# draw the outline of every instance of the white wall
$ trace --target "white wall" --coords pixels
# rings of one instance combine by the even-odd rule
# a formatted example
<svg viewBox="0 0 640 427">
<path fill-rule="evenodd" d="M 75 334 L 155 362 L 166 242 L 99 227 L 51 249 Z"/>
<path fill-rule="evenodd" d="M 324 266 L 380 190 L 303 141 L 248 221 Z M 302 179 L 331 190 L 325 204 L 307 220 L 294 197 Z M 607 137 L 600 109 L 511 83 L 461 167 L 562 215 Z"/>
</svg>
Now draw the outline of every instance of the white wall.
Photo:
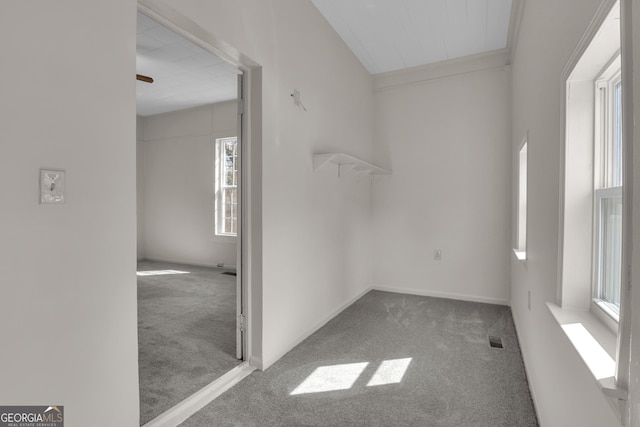
<svg viewBox="0 0 640 427">
<path fill-rule="evenodd" d="M 4 405 L 65 405 L 66 426 L 138 426 L 137 335 L 135 266 L 136 223 L 135 162 L 135 1 L 109 2 L 64 0 L 53 2 L 0 2 L 0 73 L 2 77 L 0 111 L 0 173 L 2 188 L 0 232 L 0 342 L 0 401 Z M 64 205 L 39 205 L 39 168 L 66 169 L 67 199 Z"/>
<path fill-rule="evenodd" d="M 599 7 L 600 0 L 568 0 L 561 2 L 550 0 L 526 2 L 513 69 L 513 123 L 512 146 L 515 153 L 524 134 L 529 131 L 528 148 L 528 210 L 527 261 L 523 263 L 511 258 L 511 303 L 516 323 L 523 355 L 541 424 L 546 427 L 560 426 L 602 427 L 619 425 L 612 410 L 587 369 L 545 306 L 546 301 L 557 301 L 559 202 L 559 168 L 561 140 L 563 136 L 561 102 L 561 72 Z M 527 307 L 527 291 L 531 291 L 531 311 Z M 513 179 L 517 170 L 514 159 Z"/>
<path fill-rule="evenodd" d="M 237 103 L 233 101 L 186 110 L 155 115 L 142 118 L 143 137 L 143 202 L 144 232 L 142 242 L 145 258 L 199 265 L 215 266 L 221 262 L 228 267 L 236 266 L 236 239 L 215 237 L 214 232 L 215 187 L 214 189 L 215 138 L 237 136 Z"/>
<path fill-rule="evenodd" d="M 4 81 L 0 111 L 0 176 L 3 186 L 0 258 L 0 337 L 5 345 L 0 353 L 0 401 L 4 404 L 65 404 L 68 426 L 138 426 L 138 411 L 135 264 L 136 228 L 135 69 L 135 1 L 89 2 L 66 0 L 38 3 L 36 14 L 32 2 L 0 2 L 0 69 Z M 266 367 L 307 333 L 372 283 L 369 184 L 349 177 L 339 180 L 331 167 L 313 174 L 310 155 L 317 151 L 342 151 L 371 160 L 373 135 L 373 102 L 371 78 L 307 0 L 215 0 L 172 0 L 171 5 L 263 66 L 263 205 L 264 361 Z M 528 263 L 511 262 L 511 302 L 542 426 L 615 426 L 615 416 L 543 304 L 556 296 L 560 121 L 559 78 L 561 70 L 597 8 L 598 0 L 527 1 L 513 74 L 513 145 L 529 130 L 530 169 Z M 67 169 L 68 202 L 61 206 L 38 205 L 37 175 L 40 167 Z M 482 82 L 496 88 L 503 87 L 497 73 L 481 73 L 458 81 L 463 87 Z M 461 97 L 454 85 L 445 80 L 413 89 L 419 92 L 441 94 L 448 87 L 456 97 Z M 457 108 L 484 99 L 484 92 L 476 86 Z M 443 248 L 443 268 L 448 257 L 467 262 L 454 245 Z M 294 106 L 289 94 L 299 88 L 307 113 Z M 505 298 L 506 291 L 483 286 L 484 297 Z M 389 161 L 395 175 L 404 167 L 378 150 L 376 157 Z M 445 162 L 455 158 L 454 147 L 440 147 Z M 396 177 L 376 184 L 376 205 L 382 185 L 392 186 Z M 425 249 L 428 262 L 432 248 L 409 242 L 416 251 Z M 385 93 L 391 106 L 404 94 Z M 532 311 L 526 309 L 526 290 L 532 291 Z M 415 198 L 408 198 L 409 207 L 424 209 Z M 638 392 L 632 388 L 632 401 L 637 414 Z M 481 108 L 474 113 L 499 121 Z M 118 411 L 104 411 L 105 402 Z M 409 218 L 416 227 L 424 222 Z M 462 287 L 454 292 L 468 294 Z"/>
<path fill-rule="evenodd" d="M 314 152 L 340 151 L 370 160 L 372 148 L 372 94 L 371 77 L 315 8 L 309 0 L 279 0 L 268 2 L 260 0 L 179 0 L 171 0 L 170 5 L 219 39 L 229 44 L 262 66 L 263 103 L 262 158 L 262 230 L 263 364 L 269 366 L 311 331 L 368 287 L 371 281 L 370 264 L 370 190 L 369 183 L 346 179 L 339 182 L 329 168 L 313 174 L 311 157 Z M 294 105 L 291 96 L 295 88 L 300 91 L 306 112 Z"/>
<path fill-rule="evenodd" d="M 391 86 L 379 85 L 375 95 L 375 158 L 381 165 L 392 169 L 392 174 L 374 185 L 374 262 L 373 279 L 376 286 L 398 291 L 507 304 L 509 299 L 508 262 L 510 230 L 510 151 L 509 72 L 501 67 L 433 79 L 416 79 Z M 441 250 L 442 261 L 434 261 L 433 250 Z"/>
</svg>

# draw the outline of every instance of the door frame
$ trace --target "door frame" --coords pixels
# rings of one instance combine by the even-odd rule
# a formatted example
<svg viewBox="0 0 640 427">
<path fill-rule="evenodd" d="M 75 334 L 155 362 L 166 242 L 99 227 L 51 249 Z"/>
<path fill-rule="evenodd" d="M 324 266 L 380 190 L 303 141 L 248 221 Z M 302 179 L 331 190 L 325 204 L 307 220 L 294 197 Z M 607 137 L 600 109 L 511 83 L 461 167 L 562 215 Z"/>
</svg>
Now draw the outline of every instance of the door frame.
<svg viewBox="0 0 640 427">
<path fill-rule="evenodd" d="M 138 10 L 191 42 L 212 53 L 239 69 L 243 76 L 242 92 L 244 98 L 242 119 L 239 126 L 241 132 L 240 147 L 240 163 L 241 169 L 240 190 L 241 213 L 238 243 L 239 267 L 237 276 L 240 283 L 239 289 L 241 296 L 242 313 L 245 317 L 242 339 L 243 359 L 255 368 L 262 370 L 262 203 L 262 67 L 250 58 L 204 29 L 199 25 L 165 3 L 159 3 L 152 0 L 138 0 Z"/>
</svg>

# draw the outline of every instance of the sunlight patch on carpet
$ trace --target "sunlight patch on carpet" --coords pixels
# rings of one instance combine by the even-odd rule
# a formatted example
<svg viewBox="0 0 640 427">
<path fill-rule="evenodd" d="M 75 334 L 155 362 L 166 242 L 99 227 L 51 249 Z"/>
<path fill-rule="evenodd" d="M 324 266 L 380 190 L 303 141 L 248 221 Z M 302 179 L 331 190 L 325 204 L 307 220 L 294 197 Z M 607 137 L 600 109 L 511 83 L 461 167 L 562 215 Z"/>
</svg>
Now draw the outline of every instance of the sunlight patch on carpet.
<svg viewBox="0 0 640 427">
<path fill-rule="evenodd" d="M 185 274 L 189 274 L 190 273 L 186 271 L 172 270 L 153 270 L 151 271 L 137 271 L 137 276 L 146 276 L 165 275 Z"/>
<path fill-rule="evenodd" d="M 333 391 L 346 390 L 350 390 L 369 364 L 369 362 L 356 363 L 318 367 L 294 390 L 289 395 L 295 395 Z M 367 383 L 367 387 L 391 384 L 397 384 L 401 382 L 413 358 L 402 358 L 382 361 L 376 371 Z"/>
<path fill-rule="evenodd" d="M 401 359 L 387 360 L 382 362 L 366 386 L 376 386 L 390 384 L 396 384 L 401 382 L 407 370 L 412 358 L 405 358 Z"/>
<path fill-rule="evenodd" d="M 296 389 L 291 392 L 291 395 L 295 395 L 311 393 L 315 393 L 350 389 L 368 365 L 368 362 L 345 364 L 319 367 L 315 369 L 313 373 L 306 378 Z"/>
</svg>

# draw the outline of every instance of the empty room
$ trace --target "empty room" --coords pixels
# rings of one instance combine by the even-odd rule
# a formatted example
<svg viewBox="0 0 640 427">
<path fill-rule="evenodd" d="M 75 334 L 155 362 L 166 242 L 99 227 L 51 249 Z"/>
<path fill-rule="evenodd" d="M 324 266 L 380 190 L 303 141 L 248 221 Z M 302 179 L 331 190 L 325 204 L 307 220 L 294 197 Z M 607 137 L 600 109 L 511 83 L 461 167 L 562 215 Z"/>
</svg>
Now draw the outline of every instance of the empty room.
<svg viewBox="0 0 640 427">
<path fill-rule="evenodd" d="M 137 18 L 137 86 L 136 90 L 137 136 L 137 260 L 139 369 L 141 424 L 146 423 L 238 366 L 242 360 L 242 345 L 236 332 L 239 309 L 237 234 L 239 204 L 237 200 L 238 69 L 138 11 Z"/>
<path fill-rule="evenodd" d="M 634 0 L 271 0 L 124 0 L 112 3 L 65 0 L 57 2 L 0 2 L 0 75 L 0 175 L 4 181 L 0 240 L 0 340 L 0 423 L 55 413 L 65 426 L 357 425 L 606 427 L 640 425 L 640 355 L 637 286 L 640 269 L 636 174 L 639 117 L 640 7 Z M 228 97 L 162 110 L 143 110 L 139 94 L 155 91 L 181 74 L 187 82 L 172 81 L 171 91 L 179 101 L 222 86 L 213 76 L 218 64 L 237 80 Z M 212 357 L 219 328 L 213 309 L 221 299 L 228 302 L 226 363 Z M 152 60 L 145 64 L 141 57 L 171 62 L 168 73 Z M 216 292 L 217 276 L 224 277 L 225 296 Z M 210 68 L 202 76 L 192 65 L 198 62 Z M 209 86 L 184 90 L 203 81 Z"/>
</svg>

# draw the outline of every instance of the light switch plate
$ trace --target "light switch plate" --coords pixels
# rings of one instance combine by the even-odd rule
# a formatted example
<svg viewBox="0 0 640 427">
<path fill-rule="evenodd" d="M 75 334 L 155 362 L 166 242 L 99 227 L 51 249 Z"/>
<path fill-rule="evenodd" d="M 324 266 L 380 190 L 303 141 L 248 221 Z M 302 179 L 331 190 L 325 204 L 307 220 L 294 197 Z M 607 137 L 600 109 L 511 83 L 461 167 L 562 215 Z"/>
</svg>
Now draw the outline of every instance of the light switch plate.
<svg viewBox="0 0 640 427">
<path fill-rule="evenodd" d="M 40 169 L 40 204 L 61 204 L 65 202 L 65 170 L 54 170 Z"/>
</svg>

